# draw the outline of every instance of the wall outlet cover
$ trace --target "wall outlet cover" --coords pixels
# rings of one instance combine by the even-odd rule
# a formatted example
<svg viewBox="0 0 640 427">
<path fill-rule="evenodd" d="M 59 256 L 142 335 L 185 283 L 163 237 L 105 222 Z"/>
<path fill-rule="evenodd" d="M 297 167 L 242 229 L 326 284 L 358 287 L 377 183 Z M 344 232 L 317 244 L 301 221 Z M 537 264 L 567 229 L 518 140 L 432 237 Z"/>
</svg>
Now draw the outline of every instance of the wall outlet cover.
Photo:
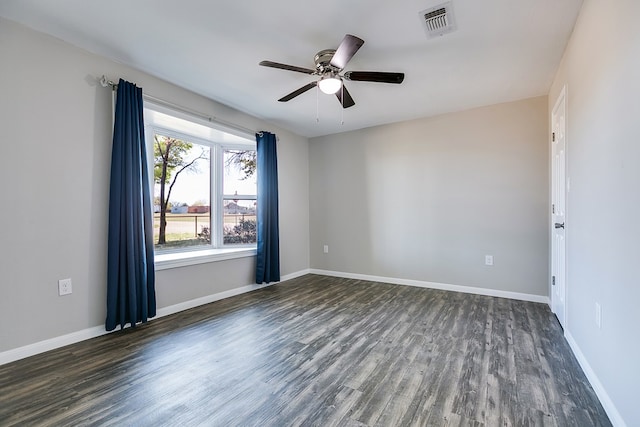
<svg viewBox="0 0 640 427">
<path fill-rule="evenodd" d="M 68 279 L 60 279 L 58 282 L 58 288 L 59 296 L 67 295 L 72 293 L 72 283 L 71 278 L 66 278 Z"/>
</svg>

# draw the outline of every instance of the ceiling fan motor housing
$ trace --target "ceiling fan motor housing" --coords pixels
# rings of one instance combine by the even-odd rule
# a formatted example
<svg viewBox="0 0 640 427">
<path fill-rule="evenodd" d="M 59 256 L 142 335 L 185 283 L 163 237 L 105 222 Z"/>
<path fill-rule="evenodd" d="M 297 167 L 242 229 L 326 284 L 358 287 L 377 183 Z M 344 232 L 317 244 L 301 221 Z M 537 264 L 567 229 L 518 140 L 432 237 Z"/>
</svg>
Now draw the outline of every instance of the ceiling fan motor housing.
<svg viewBox="0 0 640 427">
<path fill-rule="evenodd" d="M 327 71 L 332 71 L 338 73 L 342 70 L 333 66 L 330 63 L 336 51 L 335 49 L 326 49 L 320 51 L 315 55 L 314 60 L 316 68 L 320 74 L 322 74 Z"/>
</svg>

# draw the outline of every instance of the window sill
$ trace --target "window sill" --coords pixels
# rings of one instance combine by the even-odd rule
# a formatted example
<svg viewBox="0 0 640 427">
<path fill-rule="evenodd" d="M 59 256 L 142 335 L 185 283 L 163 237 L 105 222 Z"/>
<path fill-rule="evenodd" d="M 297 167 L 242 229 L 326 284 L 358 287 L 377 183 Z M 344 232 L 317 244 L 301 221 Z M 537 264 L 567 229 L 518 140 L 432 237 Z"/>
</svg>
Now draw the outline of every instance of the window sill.
<svg viewBox="0 0 640 427">
<path fill-rule="evenodd" d="M 256 255 L 256 248 L 250 247 L 242 247 L 240 248 L 235 248 L 213 249 L 174 253 L 161 254 L 155 256 L 155 271 L 193 265 L 254 256 Z"/>
</svg>

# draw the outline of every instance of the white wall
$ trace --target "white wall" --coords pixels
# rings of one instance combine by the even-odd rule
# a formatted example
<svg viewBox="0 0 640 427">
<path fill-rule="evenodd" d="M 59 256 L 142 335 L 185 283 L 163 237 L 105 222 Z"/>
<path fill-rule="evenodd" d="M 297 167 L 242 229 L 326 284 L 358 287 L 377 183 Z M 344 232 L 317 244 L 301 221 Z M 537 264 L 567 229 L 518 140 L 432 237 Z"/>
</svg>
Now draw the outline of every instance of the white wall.
<svg viewBox="0 0 640 427">
<path fill-rule="evenodd" d="M 565 84 L 568 92 L 568 172 L 570 179 L 567 213 L 568 270 L 567 297 L 568 304 L 566 334 L 580 357 L 613 421 L 624 422 L 631 427 L 640 425 L 637 385 L 640 380 L 640 268 L 640 77 L 640 2 L 632 0 L 597 1 L 586 0 L 549 95 L 550 109 Z M 595 302 L 602 306 L 602 326 L 599 330 L 595 323 Z"/>
<path fill-rule="evenodd" d="M 111 91 L 97 84 L 97 79 L 104 74 L 113 79 L 122 78 L 137 83 L 147 94 L 251 129 L 275 132 L 279 137 L 278 145 L 281 237 L 281 271 L 284 276 L 309 268 L 308 183 L 308 140 L 211 101 L 151 76 L 87 52 L 9 21 L 0 20 L 0 125 L 2 142 L 0 176 L 3 206 L 0 210 L 1 240 L 0 273 L 0 353 L 46 340 L 103 325 L 106 314 L 106 250 L 108 195 L 111 149 Z M 255 257 L 251 257 L 157 272 L 157 299 L 159 309 L 169 306 L 248 285 L 254 282 Z M 66 277 L 73 278 L 73 295 L 62 297 L 57 296 L 57 280 Z"/>
<path fill-rule="evenodd" d="M 520 101 L 312 139 L 310 145 L 311 267 L 316 269 L 505 291 L 546 297 L 548 293 L 548 139 L 547 97 L 540 97 Z M 484 266 L 485 254 L 494 255 L 494 267 Z M 324 244 L 329 245 L 329 254 L 322 253 Z"/>
</svg>

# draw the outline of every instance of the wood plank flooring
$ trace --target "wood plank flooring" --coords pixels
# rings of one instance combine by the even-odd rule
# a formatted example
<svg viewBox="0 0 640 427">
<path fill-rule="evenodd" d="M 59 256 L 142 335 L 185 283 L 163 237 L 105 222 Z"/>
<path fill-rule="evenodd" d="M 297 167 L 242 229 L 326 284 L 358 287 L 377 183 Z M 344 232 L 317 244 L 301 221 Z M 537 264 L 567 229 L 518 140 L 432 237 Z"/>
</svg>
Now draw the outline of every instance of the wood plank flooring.
<svg viewBox="0 0 640 427">
<path fill-rule="evenodd" d="M 113 426 L 589 426 L 612 425 L 562 335 L 561 328 L 546 305 L 490 297 L 314 275 L 307 276 L 155 320 L 135 329 L 129 329 L 0 366 L 0 426 L 61 426 L 98 425 Z"/>
</svg>

